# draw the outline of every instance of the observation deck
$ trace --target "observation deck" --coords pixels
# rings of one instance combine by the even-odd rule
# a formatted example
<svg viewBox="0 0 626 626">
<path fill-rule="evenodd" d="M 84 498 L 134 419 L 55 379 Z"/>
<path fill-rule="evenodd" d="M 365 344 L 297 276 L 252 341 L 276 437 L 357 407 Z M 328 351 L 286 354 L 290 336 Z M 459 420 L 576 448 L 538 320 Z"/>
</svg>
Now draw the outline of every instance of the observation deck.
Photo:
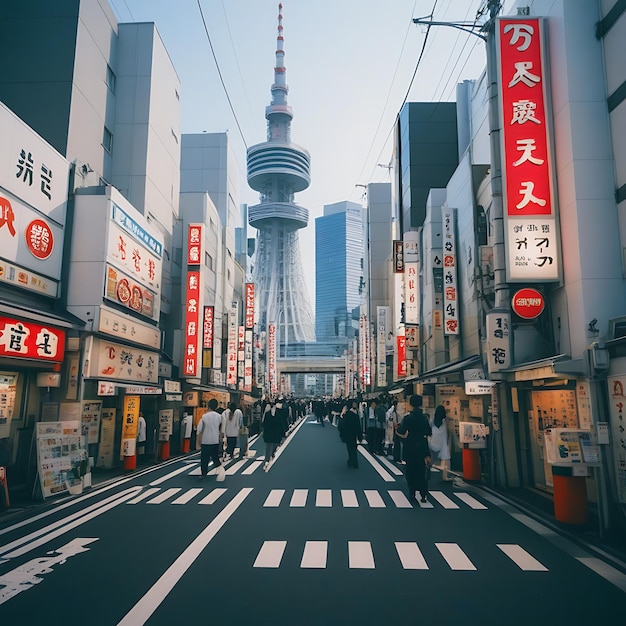
<svg viewBox="0 0 626 626">
<path fill-rule="evenodd" d="M 269 220 L 278 219 L 282 220 L 286 228 L 294 230 L 304 228 L 308 225 L 309 215 L 309 210 L 293 203 L 271 202 L 264 202 L 260 204 L 248 207 L 248 223 L 253 227 L 257 229 L 262 229 L 263 225 Z"/>
<path fill-rule="evenodd" d="M 279 179 L 291 188 L 294 194 L 308 188 L 310 184 L 310 155 L 308 151 L 297 144 L 289 143 L 265 142 L 248 148 L 247 155 L 247 178 L 249 186 L 255 190 L 261 192 L 274 181 Z"/>
</svg>

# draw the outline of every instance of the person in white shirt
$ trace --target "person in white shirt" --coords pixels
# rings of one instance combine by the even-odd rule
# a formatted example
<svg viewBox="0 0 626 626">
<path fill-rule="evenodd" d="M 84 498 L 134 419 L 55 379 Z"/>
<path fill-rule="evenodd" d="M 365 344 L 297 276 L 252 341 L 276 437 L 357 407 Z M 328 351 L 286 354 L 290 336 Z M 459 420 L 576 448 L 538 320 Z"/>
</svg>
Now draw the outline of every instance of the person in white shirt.
<svg viewBox="0 0 626 626">
<path fill-rule="evenodd" d="M 147 435 L 147 428 L 146 421 L 144 417 L 142 412 L 140 412 L 138 420 L 137 441 L 137 457 L 143 457 L 145 454 Z"/>
<path fill-rule="evenodd" d="M 232 401 L 222 415 L 223 427 L 227 442 L 226 449 L 225 459 L 233 458 L 241 423 L 242 413 Z"/>
<path fill-rule="evenodd" d="M 209 411 L 203 415 L 198 423 L 196 439 L 200 443 L 201 455 L 201 478 L 205 478 L 208 473 L 208 466 L 210 458 L 213 461 L 215 468 L 221 467 L 219 450 L 222 416 L 216 410 L 218 406 L 218 401 L 214 398 L 210 398 L 208 405 Z"/>
</svg>

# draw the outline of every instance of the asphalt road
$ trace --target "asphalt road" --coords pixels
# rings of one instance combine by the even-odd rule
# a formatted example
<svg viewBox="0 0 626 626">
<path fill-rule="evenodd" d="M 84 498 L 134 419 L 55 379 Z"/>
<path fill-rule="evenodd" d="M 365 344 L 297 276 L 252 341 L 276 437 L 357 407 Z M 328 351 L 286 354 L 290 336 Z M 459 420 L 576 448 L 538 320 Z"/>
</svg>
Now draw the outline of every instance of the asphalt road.
<svg viewBox="0 0 626 626">
<path fill-rule="evenodd" d="M 267 625 L 507 624 L 577 625 L 622 623 L 626 601 L 626 576 L 607 563 L 598 560 L 496 498 L 469 485 L 444 483 L 438 472 L 432 475 L 427 505 L 407 501 L 401 469 L 387 459 L 373 458 L 360 446 L 359 470 L 346 468 L 347 455 L 334 427 L 322 427 L 309 418 L 294 429 L 266 473 L 263 469 L 264 442 L 258 438 L 252 446 L 256 456 L 228 464 L 225 482 L 199 478 L 199 455 L 195 453 L 118 480 L 57 504 L 48 510 L 0 528 L 0 624 L 184 625 L 221 623 Z"/>
</svg>

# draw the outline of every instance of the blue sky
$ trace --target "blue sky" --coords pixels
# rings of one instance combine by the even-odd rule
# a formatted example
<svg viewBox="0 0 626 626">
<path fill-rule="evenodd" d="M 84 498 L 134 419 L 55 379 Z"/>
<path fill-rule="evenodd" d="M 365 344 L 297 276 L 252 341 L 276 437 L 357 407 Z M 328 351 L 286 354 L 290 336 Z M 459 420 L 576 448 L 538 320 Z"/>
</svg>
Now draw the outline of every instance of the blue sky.
<svg viewBox="0 0 626 626">
<path fill-rule="evenodd" d="M 485 45 L 480 39 L 448 27 L 433 27 L 429 33 L 424 56 L 412 80 L 427 30 L 412 23 L 412 18 L 429 15 L 435 6 L 434 19 L 440 21 L 472 21 L 484 0 L 283 0 L 285 64 L 289 89 L 288 101 L 293 108 L 292 140 L 311 152 L 312 180 L 309 189 L 296 195 L 296 202 L 310 210 L 309 228 L 300 231 L 302 257 L 307 259 L 305 272 L 310 295 L 314 297 L 314 268 L 310 261 L 314 244 L 314 218 L 322 215 L 324 205 L 344 200 L 361 202 L 363 189 L 355 185 L 389 181 L 389 171 L 377 165 L 390 163 L 393 125 L 403 101 L 447 101 L 455 99 L 455 85 L 463 80 L 478 78 L 485 65 Z M 277 30 L 278 2 L 274 0 L 108 0 L 120 21 L 154 21 L 181 81 L 181 127 L 183 133 L 228 131 L 239 163 L 240 203 L 257 204 L 259 195 L 247 186 L 245 172 L 245 149 L 266 140 L 265 107 L 270 104 Z M 213 47 L 214 57 L 201 18 L 199 1 Z M 226 87 L 227 96 L 218 74 L 218 66 Z M 513 1 L 509 0 L 504 7 L 509 12 Z"/>
</svg>

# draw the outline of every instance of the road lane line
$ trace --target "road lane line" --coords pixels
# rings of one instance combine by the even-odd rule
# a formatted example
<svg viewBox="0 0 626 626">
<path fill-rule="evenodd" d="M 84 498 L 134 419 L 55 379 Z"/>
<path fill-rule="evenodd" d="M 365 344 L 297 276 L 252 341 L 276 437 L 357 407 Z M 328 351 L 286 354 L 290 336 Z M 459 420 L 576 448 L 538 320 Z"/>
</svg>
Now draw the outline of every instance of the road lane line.
<svg viewBox="0 0 626 626">
<path fill-rule="evenodd" d="M 172 502 L 172 504 L 177 505 L 182 505 L 187 503 L 197 495 L 204 490 L 201 488 L 193 488 L 188 490 Z"/>
<path fill-rule="evenodd" d="M 155 486 L 160 484 L 181 473 L 188 471 L 190 467 L 190 464 L 186 464 L 181 467 L 149 483 L 150 486 Z M 197 465 L 197 461 L 192 464 Z"/>
<path fill-rule="evenodd" d="M 388 460 L 389 459 L 383 456 L 379 456 L 381 457 L 377 457 L 379 461 L 383 463 L 392 473 L 398 476 L 403 476 L 403 472 L 395 465 Z"/>
<path fill-rule="evenodd" d="M 117 626 L 139 626 L 145 624 L 181 578 L 223 526 L 235 512 L 252 490 L 252 488 L 245 488 L 240 491 L 185 550 L 148 591 L 143 597 L 119 622 Z"/>
<path fill-rule="evenodd" d="M 477 569 L 470 560 L 456 543 L 435 543 L 435 545 L 452 570 L 461 571 L 473 571 Z"/>
<path fill-rule="evenodd" d="M 285 541 L 265 541 L 262 546 L 253 565 L 256 568 L 279 568 L 287 542 Z"/>
<path fill-rule="evenodd" d="M 395 482 L 395 478 L 385 471 L 381 466 L 367 450 L 363 446 L 359 445 L 357 449 L 364 457 L 381 477 L 382 477 L 385 482 Z"/>
<path fill-rule="evenodd" d="M 254 461 L 251 465 L 242 472 L 243 475 L 249 475 L 256 471 L 263 463 L 263 461 Z"/>
<path fill-rule="evenodd" d="M 322 569 L 326 569 L 327 557 L 327 553 L 328 541 L 306 541 L 305 547 L 301 562 L 301 568 Z"/>
<path fill-rule="evenodd" d="M 343 507 L 348 508 L 358 508 L 359 506 L 355 491 L 353 490 L 341 490 L 341 494 Z"/>
<path fill-rule="evenodd" d="M 520 546 L 516 544 L 496 544 L 498 548 L 512 560 L 518 567 L 524 571 L 547 571 L 549 570 Z"/>
<path fill-rule="evenodd" d="M 60 527 L 95 511 L 99 511 L 99 509 L 111 502 L 117 502 L 120 497 L 126 499 L 135 495 L 141 490 L 141 487 L 132 487 L 120 493 L 112 495 L 101 501 L 93 504 L 86 508 L 54 522 L 47 526 L 34 531 L 11 542 L 0 547 L 0 556 L 5 557 L 5 553 L 19 546 L 30 542 L 37 537 L 51 532 Z"/>
<path fill-rule="evenodd" d="M 393 501 L 397 508 L 412 508 L 412 505 L 406 496 L 402 491 L 396 490 L 389 490 L 388 492 Z"/>
<path fill-rule="evenodd" d="M 595 557 L 576 557 L 579 562 L 601 576 L 624 592 L 626 592 L 626 575 L 603 561 Z"/>
<path fill-rule="evenodd" d="M 454 495 L 462 501 L 473 509 L 478 510 L 487 510 L 486 506 L 474 498 L 470 494 L 463 492 L 454 492 Z"/>
<path fill-rule="evenodd" d="M 208 495 L 199 502 L 199 504 L 204 505 L 209 505 L 214 503 L 220 496 L 224 494 L 227 490 L 226 488 L 214 488 Z"/>
<path fill-rule="evenodd" d="M 292 495 L 289 507 L 305 507 L 308 494 L 308 489 L 295 489 Z"/>
<path fill-rule="evenodd" d="M 364 493 L 368 501 L 370 508 L 385 508 L 386 506 L 381 496 L 378 491 L 374 490 L 365 490 Z"/>
<path fill-rule="evenodd" d="M 332 491 L 329 489 L 318 489 L 316 493 L 316 502 L 315 507 L 332 507 Z"/>
<path fill-rule="evenodd" d="M 286 490 L 283 489 L 273 489 L 268 496 L 263 505 L 265 507 L 278 507 Z"/>
<path fill-rule="evenodd" d="M 307 422 L 303 419 L 287 436 L 283 443 L 279 446 L 277 450 L 273 459 L 271 459 L 268 467 L 268 471 L 276 463 L 278 459 L 289 444 L 293 439 L 298 430 Z"/>
<path fill-rule="evenodd" d="M 395 546 L 403 567 L 404 569 L 423 570 L 429 569 L 427 564 L 416 542 L 395 542 Z"/>
<path fill-rule="evenodd" d="M 182 488 L 171 488 L 164 491 L 163 493 L 148 501 L 147 504 L 160 504 L 171 497 L 175 494 L 182 490 Z"/>
<path fill-rule="evenodd" d="M 111 509 L 121 504 L 133 496 L 136 492 L 135 488 L 128 490 L 130 492 L 122 495 L 104 505 L 97 508 L 91 512 L 78 518 L 71 522 L 55 530 L 44 535 L 35 541 L 30 541 L 29 536 L 20 538 L 16 543 L 23 543 L 27 540 L 28 544 L 11 552 L 7 553 L 1 555 L 4 560 L 21 556 L 55 538 L 73 529 Z M 39 530 L 37 534 L 42 533 Z"/>
<path fill-rule="evenodd" d="M 349 563 L 349 569 L 374 569 L 375 567 L 373 555 L 370 542 L 364 541 L 348 541 Z"/>
<path fill-rule="evenodd" d="M 133 505 L 138 503 L 144 500 L 160 491 L 161 489 L 157 487 L 149 488 L 144 491 L 140 493 L 134 498 L 128 501 L 127 504 Z"/>
<path fill-rule="evenodd" d="M 439 491 L 430 491 L 429 495 L 439 502 L 444 509 L 459 509 L 460 507 L 447 496 L 443 493 Z"/>
</svg>

